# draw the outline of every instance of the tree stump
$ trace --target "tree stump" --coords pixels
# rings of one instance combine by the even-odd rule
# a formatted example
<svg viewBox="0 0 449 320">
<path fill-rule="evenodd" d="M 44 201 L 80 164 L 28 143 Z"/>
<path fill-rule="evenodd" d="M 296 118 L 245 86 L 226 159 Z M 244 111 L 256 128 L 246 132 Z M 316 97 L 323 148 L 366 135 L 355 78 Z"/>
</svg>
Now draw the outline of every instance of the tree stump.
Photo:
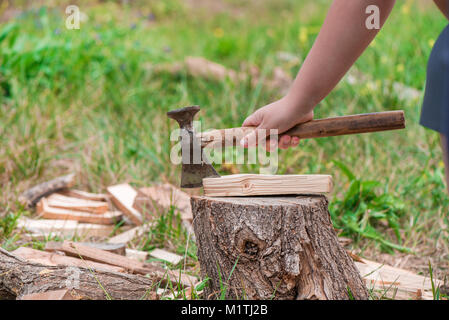
<svg viewBox="0 0 449 320">
<path fill-rule="evenodd" d="M 244 197 L 213 198 L 209 197 L 192 197 L 193 224 L 196 236 L 202 277 L 210 277 L 209 285 L 204 290 L 206 299 L 214 299 L 223 295 L 228 299 L 320 299 L 324 300 L 349 299 L 368 299 L 368 292 L 353 261 L 339 244 L 328 210 L 328 202 L 325 196 L 313 195 L 312 196 Z"/>
</svg>

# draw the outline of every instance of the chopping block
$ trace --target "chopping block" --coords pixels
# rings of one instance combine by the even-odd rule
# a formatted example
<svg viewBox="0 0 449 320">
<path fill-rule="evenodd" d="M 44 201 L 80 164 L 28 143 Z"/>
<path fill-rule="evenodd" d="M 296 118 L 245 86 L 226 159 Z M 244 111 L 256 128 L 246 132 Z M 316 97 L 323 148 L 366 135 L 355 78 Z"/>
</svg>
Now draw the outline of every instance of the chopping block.
<svg viewBox="0 0 449 320">
<path fill-rule="evenodd" d="M 364 283 L 353 261 L 339 243 L 330 218 L 327 198 L 323 195 L 306 195 L 292 196 L 224 197 L 192 196 L 191 201 L 194 227 L 202 278 L 209 277 L 209 283 L 204 292 L 205 299 L 215 299 L 223 295 L 228 299 L 316 299 L 325 300 L 368 299 L 369 295 Z"/>
</svg>

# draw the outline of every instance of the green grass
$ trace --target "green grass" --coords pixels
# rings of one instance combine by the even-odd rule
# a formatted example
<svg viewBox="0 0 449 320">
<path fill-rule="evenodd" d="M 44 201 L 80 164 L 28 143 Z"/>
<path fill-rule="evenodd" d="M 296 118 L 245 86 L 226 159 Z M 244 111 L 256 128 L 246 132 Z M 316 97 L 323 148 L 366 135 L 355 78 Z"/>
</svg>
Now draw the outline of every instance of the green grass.
<svg viewBox="0 0 449 320">
<path fill-rule="evenodd" d="M 261 83 L 254 88 L 246 82 L 241 83 L 209 81 L 191 77 L 182 72 L 178 75 L 156 72 L 154 67 L 182 60 L 187 56 L 201 56 L 237 70 L 243 64 L 256 66 L 267 78 L 277 65 L 294 76 L 300 65 L 280 60 L 277 53 L 286 52 L 304 58 L 313 43 L 330 2 L 279 0 L 249 1 L 228 0 L 218 1 L 219 5 L 194 9 L 176 0 L 164 1 L 139 1 L 127 6 L 114 2 L 80 1 L 80 7 L 89 17 L 78 30 L 67 30 L 64 25 L 64 7 L 24 6 L 21 15 L 0 23 L 0 217 L 0 244 L 10 248 L 19 238 L 13 232 L 14 220 L 21 211 L 17 201 L 18 194 L 33 184 L 72 170 L 78 173 L 78 187 L 93 191 L 103 191 L 107 185 L 129 180 L 137 186 L 146 186 L 158 181 L 179 182 L 180 168 L 170 164 L 170 131 L 178 126 L 164 115 L 170 109 L 195 104 L 202 106 L 199 116 L 204 128 L 238 127 L 250 112 L 282 96 L 278 91 L 266 89 Z M 447 22 L 434 8 L 415 1 L 398 1 L 390 19 L 378 37 L 354 67 L 369 79 L 352 84 L 343 81 L 316 109 L 316 118 L 398 109 L 406 110 L 407 130 L 301 141 L 300 148 L 280 152 L 278 173 L 321 173 L 334 175 L 335 191 L 330 196 L 330 209 L 335 226 L 355 240 L 354 246 L 369 256 L 379 252 L 413 251 L 417 255 L 435 247 L 441 248 L 438 263 L 432 262 L 435 277 L 439 266 L 447 268 L 449 258 L 448 199 L 443 180 L 444 173 L 438 134 L 418 126 L 421 99 L 403 100 L 390 84 L 398 82 L 421 91 L 425 82 L 426 65 L 432 44 Z M 186 246 L 193 266 L 196 260 L 194 244 L 187 246 L 185 234 L 172 210 L 168 217 L 161 217 L 155 227 L 139 245 L 147 250 L 166 245 L 181 253 Z M 258 165 L 233 165 L 232 169 L 242 172 L 258 172 Z M 226 173 L 229 167 L 216 166 L 219 172 Z M 376 83 L 380 89 L 372 90 L 369 81 Z M 147 19 L 151 12 L 156 20 Z"/>
</svg>

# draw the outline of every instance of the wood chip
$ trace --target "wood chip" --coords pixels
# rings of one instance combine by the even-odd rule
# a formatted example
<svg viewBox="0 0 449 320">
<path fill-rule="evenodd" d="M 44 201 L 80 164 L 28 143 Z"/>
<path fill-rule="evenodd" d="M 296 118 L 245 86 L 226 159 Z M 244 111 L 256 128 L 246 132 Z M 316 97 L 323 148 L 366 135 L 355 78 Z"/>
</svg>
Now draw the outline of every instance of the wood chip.
<svg viewBox="0 0 449 320">
<path fill-rule="evenodd" d="M 126 257 L 132 259 L 142 262 L 144 262 L 146 261 L 148 256 L 148 252 L 144 251 L 137 250 L 133 249 L 128 249 L 127 247 L 126 252 Z"/>
<path fill-rule="evenodd" d="M 183 257 L 179 255 L 169 252 L 165 250 L 156 248 L 149 253 L 150 256 L 154 258 L 166 261 L 174 265 L 177 265 L 181 260 L 182 262 Z"/>
<path fill-rule="evenodd" d="M 119 185 L 111 186 L 106 189 L 110 195 L 113 202 L 124 214 L 128 216 L 133 223 L 137 225 L 141 225 L 143 223 L 143 219 L 141 213 L 134 208 L 133 209 L 133 204 L 135 199 L 137 195 L 137 191 L 132 187 L 128 184 L 121 184 Z"/>
<path fill-rule="evenodd" d="M 332 191 L 332 177 L 329 175 L 269 175 L 247 174 L 238 174 L 234 175 L 223 176 L 219 178 L 203 178 L 204 192 L 206 196 L 218 197 L 223 196 L 243 196 L 266 195 L 304 194 L 314 194 L 327 193 Z"/>
<path fill-rule="evenodd" d="M 176 207 L 180 212 L 182 220 L 192 221 L 193 219 L 190 202 L 190 196 L 176 187 L 170 184 L 163 184 L 150 187 L 140 188 L 134 202 L 133 207 L 143 213 L 147 215 L 151 216 L 157 213 L 161 214 L 170 209 L 171 206 Z"/>
<path fill-rule="evenodd" d="M 141 226 L 133 228 L 129 230 L 110 238 L 107 242 L 110 243 L 127 243 L 133 240 L 133 239 L 141 236 L 150 229 L 151 225 L 147 223 Z"/>
</svg>

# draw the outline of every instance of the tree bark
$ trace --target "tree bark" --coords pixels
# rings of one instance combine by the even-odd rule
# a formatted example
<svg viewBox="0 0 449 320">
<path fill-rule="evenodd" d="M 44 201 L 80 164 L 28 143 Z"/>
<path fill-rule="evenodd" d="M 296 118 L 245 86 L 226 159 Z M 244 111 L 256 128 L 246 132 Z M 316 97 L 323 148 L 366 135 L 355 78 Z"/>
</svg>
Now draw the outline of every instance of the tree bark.
<svg viewBox="0 0 449 320">
<path fill-rule="evenodd" d="M 97 299 L 102 300 L 110 298 L 113 299 L 133 300 L 142 299 L 155 299 L 156 295 L 154 291 L 157 286 L 157 282 L 153 279 L 141 276 L 100 270 L 90 270 L 86 268 L 76 267 L 47 266 L 35 263 L 29 263 L 1 248 L 0 249 L 0 297 L 11 299 L 13 297 L 19 298 L 23 295 L 67 288 L 71 290 L 71 294 L 78 299 Z"/>
<path fill-rule="evenodd" d="M 195 197 L 191 199 L 201 272 L 203 278 L 208 276 L 210 280 L 205 292 L 206 299 L 213 299 L 223 295 L 227 298 L 266 299 L 320 299 L 324 300 L 347 299 L 368 299 L 368 292 L 354 263 L 339 243 L 331 221 L 327 206 L 328 202 L 325 196 L 316 196 L 280 197 L 245 197 L 225 198 Z"/>
</svg>

